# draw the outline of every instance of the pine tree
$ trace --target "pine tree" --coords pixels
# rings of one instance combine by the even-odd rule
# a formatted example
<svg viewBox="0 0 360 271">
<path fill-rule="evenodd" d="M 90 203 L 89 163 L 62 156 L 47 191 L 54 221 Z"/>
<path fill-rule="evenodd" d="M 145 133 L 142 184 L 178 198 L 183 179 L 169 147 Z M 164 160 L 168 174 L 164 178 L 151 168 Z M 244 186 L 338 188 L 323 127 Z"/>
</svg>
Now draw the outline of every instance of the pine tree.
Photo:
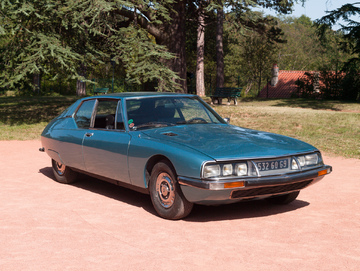
<svg viewBox="0 0 360 271">
<path fill-rule="evenodd" d="M 343 44 L 344 45 L 343 50 L 350 52 L 354 57 L 349 62 L 356 62 L 360 63 L 360 21 L 355 21 L 354 18 L 360 18 L 360 2 L 352 4 L 346 4 L 339 8 L 329 12 L 327 15 L 316 21 L 318 28 L 318 33 L 323 40 L 326 39 L 326 31 L 329 29 L 341 19 L 347 24 L 345 25 L 341 25 L 340 31 L 344 33 L 344 38 L 347 39 L 347 43 Z"/>
<path fill-rule="evenodd" d="M 341 25 L 340 31 L 344 34 L 345 42 L 341 41 L 341 49 L 345 52 L 350 53 L 351 57 L 345 64 L 343 70 L 346 74 L 346 75 L 343 81 L 343 98 L 346 99 L 360 100 L 360 81 L 359 77 L 360 69 L 360 22 L 355 20 L 360 17 L 360 2 L 352 4 L 346 4 L 337 9 L 330 11 L 327 15 L 316 21 L 318 28 L 318 33 L 322 40 L 326 42 L 327 33 L 332 26 L 342 19 L 346 23 Z"/>
<path fill-rule="evenodd" d="M 173 90 L 177 87 L 174 81 L 178 76 L 169 67 L 165 66 L 163 60 L 171 60 L 174 56 L 167 51 L 166 47 L 155 43 L 146 29 L 138 26 L 136 21 L 128 19 L 122 15 L 120 11 L 125 10 L 131 11 L 134 7 L 133 3 L 127 1 L 85 0 L 35 0 L 29 1 L 21 0 L 17 1 L 3 0 L 0 5 L 0 21 L 1 58 L 4 69 L 0 78 L 0 86 L 15 87 L 21 82 L 28 81 L 35 74 L 51 74 L 54 66 L 67 73 L 69 78 L 75 78 L 83 82 L 87 81 L 86 72 L 92 65 L 107 62 L 110 58 L 118 63 L 122 63 L 126 68 L 127 76 L 134 81 L 140 83 L 156 79 L 161 80 L 164 89 Z M 163 5 L 151 2 L 157 9 L 157 15 L 168 20 L 169 10 Z M 53 79 L 57 79 L 55 74 Z"/>
<path fill-rule="evenodd" d="M 187 93 L 186 77 L 185 40 L 185 22 L 195 18 L 186 18 L 186 8 L 191 2 L 183 0 L 167 0 L 155 1 L 133 0 L 23 0 L 14 1 L 10 0 L 3 0 L 0 4 L 0 36 L 2 44 L 0 58 L 4 67 L 0 80 L 2 86 L 14 86 L 21 82 L 30 80 L 33 75 L 52 74 L 53 67 L 67 73 L 69 77 L 79 79 L 79 90 L 87 80 L 86 73 L 95 65 L 108 62 L 110 59 L 124 65 L 127 76 L 136 82 L 144 82 L 156 79 L 160 81 L 159 90 L 175 90 Z M 275 9 L 281 12 L 288 12 L 295 0 L 234 0 L 225 2 L 240 14 L 251 11 L 249 7 L 258 6 Z M 217 1 L 213 1 L 209 4 L 214 6 Z M 207 10 L 214 10 L 214 7 Z"/>
</svg>

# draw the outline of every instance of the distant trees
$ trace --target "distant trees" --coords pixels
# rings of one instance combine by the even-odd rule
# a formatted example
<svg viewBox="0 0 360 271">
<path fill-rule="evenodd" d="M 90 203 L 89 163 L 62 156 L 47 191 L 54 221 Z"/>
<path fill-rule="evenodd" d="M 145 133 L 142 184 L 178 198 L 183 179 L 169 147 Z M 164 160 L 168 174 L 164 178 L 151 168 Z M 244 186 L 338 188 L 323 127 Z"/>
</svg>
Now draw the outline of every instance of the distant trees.
<svg viewBox="0 0 360 271">
<path fill-rule="evenodd" d="M 279 26 L 284 32 L 284 38 L 287 42 L 280 48 L 278 56 L 278 63 L 283 70 L 317 70 L 323 61 L 323 57 L 324 49 L 321 44 L 317 35 L 316 34 L 316 30 L 310 18 L 303 15 L 299 18 L 287 17 L 280 20 Z"/>
<path fill-rule="evenodd" d="M 248 35 L 252 33 L 262 35 L 262 29 L 268 20 L 264 20 L 259 12 L 254 12 L 254 7 L 261 7 L 270 8 L 284 14 L 291 12 L 291 8 L 295 1 L 291 0 L 281 1 L 268 0 L 246 1 L 229 0 L 227 1 L 219 0 L 211 1 L 200 0 L 194 2 L 198 12 L 197 50 L 196 82 L 197 94 L 203 95 L 204 91 L 204 81 L 203 71 L 209 69 L 208 66 L 215 66 L 216 73 L 209 72 L 215 80 L 216 87 L 222 87 L 233 83 L 227 82 L 226 73 L 229 69 L 225 64 L 227 55 L 229 53 L 226 42 L 227 31 L 224 27 L 230 29 L 235 32 L 241 35 Z M 205 32 L 207 37 L 211 34 L 211 38 L 215 40 L 215 50 L 208 45 L 209 40 L 204 37 Z M 224 7 L 227 7 L 227 13 L 224 12 Z M 216 17 L 216 26 L 213 25 Z M 191 51 L 186 54 L 192 55 Z M 211 47 L 214 43 L 210 41 Z M 239 68 L 237 68 L 237 75 L 239 72 Z M 231 41 L 235 40 L 230 36 Z M 213 20 L 209 22 L 209 17 Z M 211 28 L 212 31 L 207 30 Z"/>
<path fill-rule="evenodd" d="M 256 32 L 252 29 L 245 31 L 244 34 L 236 33 L 228 38 L 232 40 L 229 46 L 230 53 L 226 56 L 227 72 L 241 75 L 241 85 L 245 87 L 244 90 L 247 95 L 251 89 L 258 92 L 270 77 L 272 65 L 279 63 L 278 62 L 279 43 L 280 44 L 286 41 L 282 39 L 283 33 L 279 27 L 277 21 L 273 18 L 268 17 L 263 19 L 262 17 L 257 20 L 256 27 L 257 27 Z"/>
<path fill-rule="evenodd" d="M 360 18 L 360 2 L 352 4 L 346 4 L 339 8 L 329 12 L 327 15 L 316 21 L 318 28 L 318 34 L 323 42 L 327 42 L 329 28 L 341 19 L 346 23 L 341 27 L 340 31 L 342 35 L 342 39 L 338 41 L 338 48 L 344 53 L 349 54 L 349 59 L 343 64 L 342 71 L 346 74 L 342 82 L 342 93 L 341 98 L 350 99 L 355 99 L 360 100 L 360 27 L 360 21 L 354 20 Z"/>
<path fill-rule="evenodd" d="M 319 97 L 329 99 L 339 99 L 360 100 L 360 22 L 354 20 L 354 18 L 359 18 L 360 12 L 360 3 L 354 4 L 347 4 L 335 10 L 331 11 L 327 15 L 316 21 L 311 29 L 307 28 L 300 33 L 306 33 L 306 31 L 316 31 L 317 35 L 309 48 L 317 48 L 317 53 L 313 54 L 314 50 L 308 50 L 309 59 L 308 63 L 311 63 L 311 68 L 320 72 L 317 73 L 308 73 L 306 77 L 298 81 L 298 84 L 304 97 Z M 334 31 L 330 28 L 340 20 L 341 19 L 346 23 L 338 31 Z M 322 82 L 319 86 L 320 92 L 314 92 L 314 80 L 318 80 Z"/>
<path fill-rule="evenodd" d="M 350 53 L 353 57 L 347 62 L 360 62 L 360 22 L 353 19 L 359 19 L 360 11 L 360 2 L 352 4 L 346 4 L 339 8 L 334 10 L 327 13 L 329 14 L 316 21 L 318 28 L 318 33 L 322 40 L 326 40 L 327 36 L 326 34 L 328 29 L 335 24 L 341 19 L 348 25 L 341 25 L 340 31 L 344 34 L 344 38 L 347 42 L 342 42 L 343 47 L 341 49 L 346 52 Z"/>
<path fill-rule="evenodd" d="M 186 75 L 187 71 L 185 53 L 186 44 L 185 35 L 185 21 L 195 21 L 199 18 L 201 23 L 205 16 L 204 11 L 202 18 L 193 13 L 185 11 L 197 7 L 207 6 L 207 13 L 217 12 L 219 25 L 217 55 L 218 76 L 223 82 L 224 78 L 222 35 L 222 24 L 223 16 L 221 12 L 223 6 L 230 6 L 237 12 L 252 12 L 249 7 L 258 6 L 273 8 L 281 12 L 289 12 L 294 0 L 279 1 L 273 0 L 241 1 L 208 1 L 164 0 L 160 1 L 114 0 L 85 0 L 81 1 L 65 0 L 60 1 L 54 0 L 15 1 L 3 0 L 0 6 L 0 31 L 2 64 L 4 68 L 0 76 L 2 86 L 14 87 L 25 82 L 31 83 L 40 80 L 31 80 L 34 75 L 37 79 L 44 75 L 53 75 L 54 81 L 60 71 L 72 78 L 78 78 L 77 93 L 83 95 L 88 73 L 96 66 L 112 61 L 123 65 L 128 78 L 138 83 L 142 83 L 153 80 L 159 80 L 159 90 L 176 90 L 187 93 Z"/>
<path fill-rule="evenodd" d="M 317 34 L 317 28 L 310 18 L 303 15 L 300 18 L 288 17 L 281 19 L 279 27 L 284 31 L 284 38 L 287 42 L 281 48 L 279 55 L 279 63 L 281 63 L 281 68 L 285 70 L 312 70 L 331 69 L 335 70 L 337 65 L 339 68 L 340 62 L 345 62 L 349 56 L 347 53 L 340 51 L 340 43 L 344 41 L 342 32 L 333 31 L 329 28 L 324 35 L 327 39 L 321 40 Z"/>
<path fill-rule="evenodd" d="M 187 92 L 189 83 L 196 80 L 197 93 L 201 95 L 209 94 L 210 86 L 243 86 L 246 92 L 255 95 L 270 77 L 271 68 L 275 63 L 282 69 L 334 71 L 338 73 L 344 71 L 346 75 L 343 82 L 347 82 L 350 95 L 342 97 L 352 97 L 359 87 L 359 70 L 360 36 L 359 23 L 351 19 L 350 15 L 359 14 L 359 4 L 348 4 L 337 10 L 333 11 L 317 22 L 321 39 L 315 35 L 317 31 L 313 22 L 306 15 L 299 18 L 285 17 L 276 18 L 266 17 L 261 13 L 254 11 L 254 7 L 262 7 L 274 9 L 283 14 L 287 14 L 296 0 L 279 1 L 275 0 L 222 0 L 170 0 L 154 1 L 120 0 L 44 0 L 20 1 L 3 0 L 0 5 L 0 87 L 27 88 L 31 86 L 35 87 L 43 76 L 56 80 L 65 77 L 77 79 L 77 93 L 83 96 L 85 83 L 89 81 L 89 75 L 101 72 L 108 75 L 110 63 L 117 63 L 115 72 L 124 74 L 132 82 L 139 84 L 157 81 L 159 90 Z M 332 31 L 329 27 L 342 17 L 347 24 L 339 31 Z M 223 15 L 220 11 L 225 7 Z"/>
<path fill-rule="evenodd" d="M 299 18 L 281 16 L 277 18 L 268 18 L 268 22 L 260 23 L 263 18 L 254 25 L 264 27 L 262 31 L 235 30 L 229 24 L 224 32 L 227 40 L 225 63 L 226 82 L 234 85 L 238 82 L 244 87 L 244 93 L 255 96 L 263 86 L 270 76 L 272 64 L 277 64 L 281 70 L 297 70 L 318 71 L 318 75 L 324 84 L 320 86 L 324 98 L 332 98 L 355 99 L 359 90 L 359 71 L 356 60 L 358 55 L 354 49 L 356 48 L 354 40 L 348 39 L 343 29 L 336 31 L 331 30 L 330 26 L 326 26 L 321 39 L 318 35 L 317 25 L 304 15 Z M 306 95 L 310 95 L 311 84 L 307 82 L 315 79 L 310 76 L 303 82 Z M 230 76 L 238 74 L 238 80 Z M 228 20 L 235 20 L 230 16 Z M 266 35 L 272 33 L 277 35 Z"/>
</svg>

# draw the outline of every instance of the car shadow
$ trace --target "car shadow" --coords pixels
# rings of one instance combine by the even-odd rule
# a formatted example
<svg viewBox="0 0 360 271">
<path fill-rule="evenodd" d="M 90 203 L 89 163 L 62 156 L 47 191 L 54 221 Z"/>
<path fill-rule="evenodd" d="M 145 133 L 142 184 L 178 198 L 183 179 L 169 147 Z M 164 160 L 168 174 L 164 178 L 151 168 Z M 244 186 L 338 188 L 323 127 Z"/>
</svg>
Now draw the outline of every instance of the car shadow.
<svg viewBox="0 0 360 271">
<path fill-rule="evenodd" d="M 81 174 L 80 174 L 77 182 L 70 184 L 71 186 L 104 196 L 122 202 L 141 208 L 150 213 L 154 215 L 157 215 L 152 205 L 149 195 L 144 194 L 127 188 L 103 181 L 93 177 Z M 39 170 L 42 174 L 54 181 L 56 181 L 52 171 L 52 167 L 47 167 Z"/>
<path fill-rule="evenodd" d="M 244 201 L 230 204 L 215 206 L 194 205 L 193 209 L 189 216 L 184 219 L 184 221 L 193 222 L 204 222 L 230 220 L 263 217 L 270 216 L 293 211 L 308 206 L 310 203 L 301 200 L 297 200 L 287 205 L 277 205 L 271 204 L 263 200 L 257 200 L 255 201 Z M 95 193 L 141 208 L 150 213 L 157 216 L 151 202 L 150 196 L 133 190 L 102 181 L 98 179 L 85 175 L 80 175 L 79 180 L 71 185 L 77 188 L 86 190 Z M 40 169 L 40 173 L 55 181 L 51 166 Z"/>
<path fill-rule="evenodd" d="M 293 211 L 308 206 L 310 203 L 300 200 L 296 200 L 290 204 L 284 205 L 277 205 L 269 203 L 265 200 L 254 200 L 250 201 L 243 201 L 235 203 L 223 205 L 213 206 L 195 205 L 189 217 L 185 218 L 186 221 L 193 222 L 203 222 L 218 221 L 229 220 L 242 219 L 263 217 L 270 216 Z"/>
</svg>

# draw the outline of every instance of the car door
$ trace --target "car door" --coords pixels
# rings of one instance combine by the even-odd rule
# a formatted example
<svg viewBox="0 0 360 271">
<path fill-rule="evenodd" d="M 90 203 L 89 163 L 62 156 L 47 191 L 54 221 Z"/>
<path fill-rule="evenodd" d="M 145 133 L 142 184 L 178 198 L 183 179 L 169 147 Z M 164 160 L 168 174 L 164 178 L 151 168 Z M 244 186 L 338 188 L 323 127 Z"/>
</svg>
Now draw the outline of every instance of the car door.
<svg viewBox="0 0 360 271">
<path fill-rule="evenodd" d="M 57 150 L 61 158 L 62 163 L 73 168 L 81 170 L 85 170 L 83 158 L 82 146 L 83 142 L 84 135 L 90 127 L 92 115 L 96 101 L 95 99 L 83 101 L 75 112 L 74 117 L 66 118 L 66 123 L 65 121 L 62 129 L 54 129 L 53 133 L 57 137 L 59 144 L 58 142 Z"/>
<path fill-rule="evenodd" d="M 83 157 L 86 171 L 98 175 L 123 182 L 130 183 L 128 171 L 127 160 L 128 147 L 130 139 L 129 133 L 125 131 L 121 101 L 117 99 L 98 99 L 96 103 L 91 125 L 89 130 L 84 134 L 83 145 Z"/>
</svg>

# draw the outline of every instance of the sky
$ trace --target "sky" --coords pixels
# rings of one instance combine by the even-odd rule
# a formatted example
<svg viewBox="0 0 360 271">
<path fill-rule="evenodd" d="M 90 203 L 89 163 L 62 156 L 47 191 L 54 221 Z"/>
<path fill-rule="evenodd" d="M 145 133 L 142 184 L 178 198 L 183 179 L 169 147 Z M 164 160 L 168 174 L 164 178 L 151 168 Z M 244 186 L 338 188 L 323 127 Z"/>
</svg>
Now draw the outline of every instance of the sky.
<svg viewBox="0 0 360 271">
<path fill-rule="evenodd" d="M 306 1 L 303 7 L 301 3 L 295 5 L 293 8 L 293 13 L 289 15 L 292 16 L 299 17 L 302 15 L 306 15 L 306 16 L 311 18 L 313 21 L 322 17 L 326 15 L 326 11 L 331 11 L 340 7 L 345 4 L 349 3 L 354 4 L 352 3 L 360 2 L 360 0 L 350 1 L 352 0 L 306 0 Z M 270 14 L 276 16 L 275 12 L 271 12 L 264 10 L 265 14 Z M 351 18 L 357 21 L 360 21 L 360 18 Z M 336 29 L 340 26 L 336 26 L 335 29 Z M 300 2 L 302 1 L 297 1 Z"/>
</svg>

